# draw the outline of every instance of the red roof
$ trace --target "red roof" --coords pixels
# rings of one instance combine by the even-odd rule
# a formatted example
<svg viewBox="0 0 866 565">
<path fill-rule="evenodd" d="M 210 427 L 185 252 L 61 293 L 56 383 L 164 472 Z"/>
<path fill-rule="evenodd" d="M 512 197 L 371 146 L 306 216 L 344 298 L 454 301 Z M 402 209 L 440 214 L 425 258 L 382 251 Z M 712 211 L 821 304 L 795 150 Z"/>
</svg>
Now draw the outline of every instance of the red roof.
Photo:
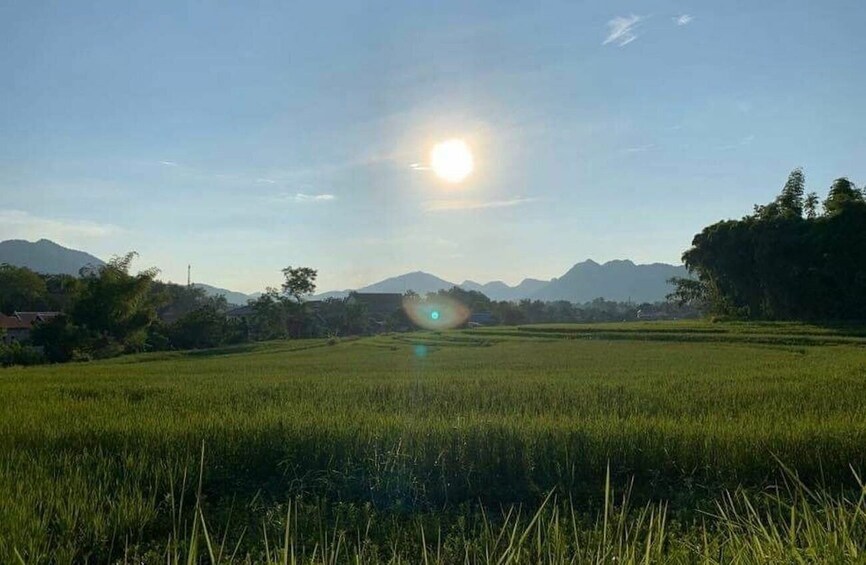
<svg viewBox="0 0 866 565">
<path fill-rule="evenodd" d="M 30 329 L 32 324 L 25 322 L 14 316 L 7 316 L 3 314 L 0 314 L 0 328 L 7 330 L 18 329 Z"/>
<path fill-rule="evenodd" d="M 32 326 L 35 322 L 41 322 L 49 320 L 59 315 L 59 312 L 15 312 L 15 316 L 20 320 Z"/>
<path fill-rule="evenodd" d="M 41 322 L 52 319 L 60 314 L 59 312 L 17 312 L 12 316 L 6 316 L 0 312 L 0 327 L 7 330 L 14 329 L 31 329 L 34 323 Z"/>
</svg>

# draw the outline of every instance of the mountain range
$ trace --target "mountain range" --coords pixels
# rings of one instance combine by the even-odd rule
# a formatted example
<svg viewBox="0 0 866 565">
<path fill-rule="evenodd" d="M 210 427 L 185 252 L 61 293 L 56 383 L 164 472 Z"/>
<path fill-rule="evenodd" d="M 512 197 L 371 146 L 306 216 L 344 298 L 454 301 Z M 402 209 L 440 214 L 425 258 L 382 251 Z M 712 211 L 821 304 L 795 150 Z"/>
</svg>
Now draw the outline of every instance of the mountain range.
<svg viewBox="0 0 866 565">
<path fill-rule="evenodd" d="M 672 289 L 668 282 L 671 277 L 688 277 L 685 267 L 661 263 L 636 264 L 629 260 L 615 260 L 602 264 L 587 260 L 575 265 L 560 277 L 548 281 L 529 278 L 512 287 L 500 281 L 483 283 L 467 280 L 458 284 L 421 271 L 395 276 L 355 290 L 368 293 L 404 293 L 411 290 L 421 295 L 458 286 L 466 290 L 479 291 L 492 299 L 513 301 L 525 299 L 548 301 L 565 300 L 577 303 L 587 302 L 599 297 L 618 301 L 651 302 L 662 301 Z M 49 240 L 43 239 L 36 242 L 13 240 L 0 242 L 0 262 L 29 268 L 35 271 L 50 274 L 77 274 L 82 267 L 103 265 L 105 261 L 85 252 L 66 248 Z M 256 298 L 258 294 L 245 294 L 201 283 L 193 283 L 210 295 L 224 295 L 230 304 L 245 304 L 247 300 Z M 351 290 L 324 292 L 312 298 L 346 297 Z"/>
<path fill-rule="evenodd" d="M 495 281 L 482 284 L 469 279 L 459 284 L 442 279 L 426 272 L 418 271 L 389 278 L 355 290 L 366 293 L 404 293 L 411 290 L 421 295 L 458 286 L 463 289 L 481 292 L 493 300 L 515 301 L 525 299 L 548 301 L 564 300 L 577 303 L 588 302 L 596 298 L 619 301 L 648 302 L 662 301 L 673 289 L 668 280 L 674 277 L 688 277 L 686 267 L 661 263 L 637 264 L 629 260 L 616 260 L 601 264 L 590 259 L 575 265 L 560 277 L 548 281 L 529 278 L 512 287 L 501 281 Z M 313 298 L 343 297 L 349 294 L 349 290 L 322 293 Z"/>
</svg>

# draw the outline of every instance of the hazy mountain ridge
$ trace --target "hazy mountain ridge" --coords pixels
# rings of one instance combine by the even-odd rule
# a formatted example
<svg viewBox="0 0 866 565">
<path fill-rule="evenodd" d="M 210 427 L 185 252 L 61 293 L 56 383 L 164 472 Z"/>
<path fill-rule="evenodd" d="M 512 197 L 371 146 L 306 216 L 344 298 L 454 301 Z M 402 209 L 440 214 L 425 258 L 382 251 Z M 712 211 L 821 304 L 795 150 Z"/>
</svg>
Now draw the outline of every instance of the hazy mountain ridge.
<svg viewBox="0 0 866 565">
<path fill-rule="evenodd" d="M 201 288 L 209 296 L 224 296 L 229 304 L 241 306 L 247 304 L 248 300 L 254 299 L 261 295 L 261 293 L 247 294 L 218 287 L 202 283 L 192 283 L 192 287 Z"/>
<path fill-rule="evenodd" d="M 601 264 L 591 260 L 587 260 L 577 264 L 562 276 L 553 280 L 533 294 L 530 298 L 548 301 L 557 300 L 565 300 L 573 302 L 586 302 L 598 297 L 617 301 L 654 302 L 663 300 L 674 289 L 667 281 L 673 277 L 687 277 L 688 273 L 685 267 L 659 263 L 639 265 L 629 260 L 616 260 Z"/>
<path fill-rule="evenodd" d="M 47 239 L 41 239 L 35 242 L 15 239 L 0 242 L 0 264 L 7 264 L 20 267 L 26 267 L 34 271 L 46 274 L 59 274 L 78 275 L 81 268 L 89 266 L 97 267 L 106 264 L 103 260 L 82 251 L 67 248 Z"/>
<path fill-rule="evenodd" d="M 575 265 L 560 277 L 548 281 L 526 278 L 514 287 L 499 280 L 483 283 L 467 280 L 460 284 L 454 283 L 422 271 L 417 271 L 385 279 L 355 290 L 368 293 L 403 293 L 410 290 L 422 295 L 458 286 L 466 290 L 478 291 L 495 300 L 515 301 L 525 299 L 549 301 L 562 300 L 579 303 L 587 302 L 599 297 L 618 301 L 651 302 L 662 301 L 672 288 L 666 281 L 672 277 L 688 277 L 685 267 L 659 263 L 639 265 L 629 260 L 616 260 L 601 264 L 589 259 Z M 47 274 L 77 274 L 82 267 L 103 265 L 104 261 L 83 251 L 72 250 L 45 239 L 34 242 L 11 240 L 0 242 L 0 262 L 25 267 Z M 260 294 L 247 294 L 200 283 L 192 283 L 212 296 L 223 295 L 230 304 L 242 305 Z M 340 298 L 347 296 L 351 290 L 323 292 L 313 299 Z"/>
<path fill-rule="evenodd" d="M 102 266 L 106 262 L 86 252 L 68 248 L 46 239 L 41 239 L 35 242 L 23 240 L 9 240 L 0 242 L 0 264 L 6 263 L 18 267 L 25 267 L 37 272 L 45 274 L 59 274 L 78 275 L 81 268 L 89 266 Z M 217 287 L 202 283 L 193 283 L 193 286 L 200 287 L 210 296 L 224 295 L 229 304 L 245 305 L 249 299 L 255 299 L 260 293 L 250 295 Z"/>
<path fill-rule="evenodd" d="M 478 291 L 495 300 L 515 301 L 525 299 L 548 301 L 563 300 L 579 303 L 588 302 L 598 297 L 618 301 L 649 302 L 663 301 L 674 288 L 666 281 L 673 277 L 687 277 L 688 273 L 684 266 L 680 266 L 658 263 L 640 265 L 628 260 L 616 260 L 601 264 L 590 259 L 575 265 L 561 277 L 547 281 L 529 278 L 512 287 L 501 281 L 493 281 L 484 284 L 469 280 L 459 284 L 447 281 L 431 274 L 419 271 L 388 278 L 356 290 L 360 292 L 383 293 L 404 293 L 411 290 L 421 295 L 458 286 L 466 290 Z M 345 297 L 351 290 L 325 292 L 315 296 L 314 299 L 337 298 Z"/>
</svg>

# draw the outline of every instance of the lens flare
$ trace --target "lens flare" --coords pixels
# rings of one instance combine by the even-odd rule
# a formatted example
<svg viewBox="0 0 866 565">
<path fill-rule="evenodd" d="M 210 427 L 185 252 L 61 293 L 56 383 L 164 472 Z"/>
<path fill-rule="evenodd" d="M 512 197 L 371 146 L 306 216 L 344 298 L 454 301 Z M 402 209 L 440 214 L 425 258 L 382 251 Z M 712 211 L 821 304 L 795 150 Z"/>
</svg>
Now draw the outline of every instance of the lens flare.
<svg viewBox="0 0 866 565">
<path fill-rule="evenodd" d="M 463 325 L 469 317 L 470 312 L 463 304 L 446 296 L 436 296 L 425 299 L 414 297 L 404 299 L 403 308 L 407 315 L 414 324 L 422 328 L 432 330 L 439 330 L 452 329 Z"/>
</svg>

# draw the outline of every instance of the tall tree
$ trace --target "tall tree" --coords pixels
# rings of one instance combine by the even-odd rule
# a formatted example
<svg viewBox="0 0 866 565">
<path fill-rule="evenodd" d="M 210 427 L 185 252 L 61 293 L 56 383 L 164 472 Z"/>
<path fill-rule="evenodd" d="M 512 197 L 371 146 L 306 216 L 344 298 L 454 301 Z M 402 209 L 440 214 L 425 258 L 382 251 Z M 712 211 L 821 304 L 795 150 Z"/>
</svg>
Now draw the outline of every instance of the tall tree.
<svg viewBox="0 0 866 565">
<path fill-rule="evenodd" d="M 779 214 L 784 217 L 795 217 L 799 218 L 803 216 L 805 185 L 805 176 L 801 168 L 796 168 L 790 174 L 780 194 L 776 200 L 778 207 Z"/>
<path fill-rule="evenodd" d="M 317 270 L 307 267 L 296 267 L 288 266 L 282 270 L 284 277 L 284 281 L 282 285 L 282 290 L 285 295 L 293 297 L 299 305 L 303 297 L 314 293 L 316 289 Z"/>
<path fill-rule="evenodd" d="M 843 177 L 835 180 L 830 188 L 828 196 L 824 203 L 824 207 L 827 214 L 835 214 L 853 205 L 862 204 L 864 201 L 864 194 L 854 186 L 854 183 Z"/>
<path fill-rule="evenodd" d="M 799 175 L 792 174 L 786 188 L 773 204 L 780 212 L 774 215 L 766 213 L 768 207 L 758 207 L 755 215 L 737 221 L 727 220 L 707 227 L 694 237 L 691 248 L 683 254 L 683 262 L 697 278 L 698 284 L 681 280 L 673 297 L 682 301 L 699 298 L 707 301 L 711 311 L 742 317 L 777 319 L 866 319 L 866 202 L 861 192 L 846 178 L 836 180 L 825 203 L 825 214 L 820 216 L 814 210 L 817 197 L 809 196 L 806 220 L 791 212 L 790 196 L 799 194 Z"/>
<path fill-rule="evenodd" d="M 820 202 L 819 198 L 815 192 L 811 192 L 806 195 L 804 202 L 804 209 L 805 215 L 807 219 L 813 219 L 817 217 L 817 209 Z"/>
<path fill-rule="evenodd" d="M 159 270 L 152 268 L 134 275 L 130 273 L 131 263 L 138 253 L 133 252 L 115 258 L 84 277 L 82 295 L 71 310 L 72 321 L 93 334 L 99 344 L 94 347 L 129 352 L 143 350 L 146 339 L 148 326 L 156 319 L 156 302 L 150 289 Z"/>
</svg>

